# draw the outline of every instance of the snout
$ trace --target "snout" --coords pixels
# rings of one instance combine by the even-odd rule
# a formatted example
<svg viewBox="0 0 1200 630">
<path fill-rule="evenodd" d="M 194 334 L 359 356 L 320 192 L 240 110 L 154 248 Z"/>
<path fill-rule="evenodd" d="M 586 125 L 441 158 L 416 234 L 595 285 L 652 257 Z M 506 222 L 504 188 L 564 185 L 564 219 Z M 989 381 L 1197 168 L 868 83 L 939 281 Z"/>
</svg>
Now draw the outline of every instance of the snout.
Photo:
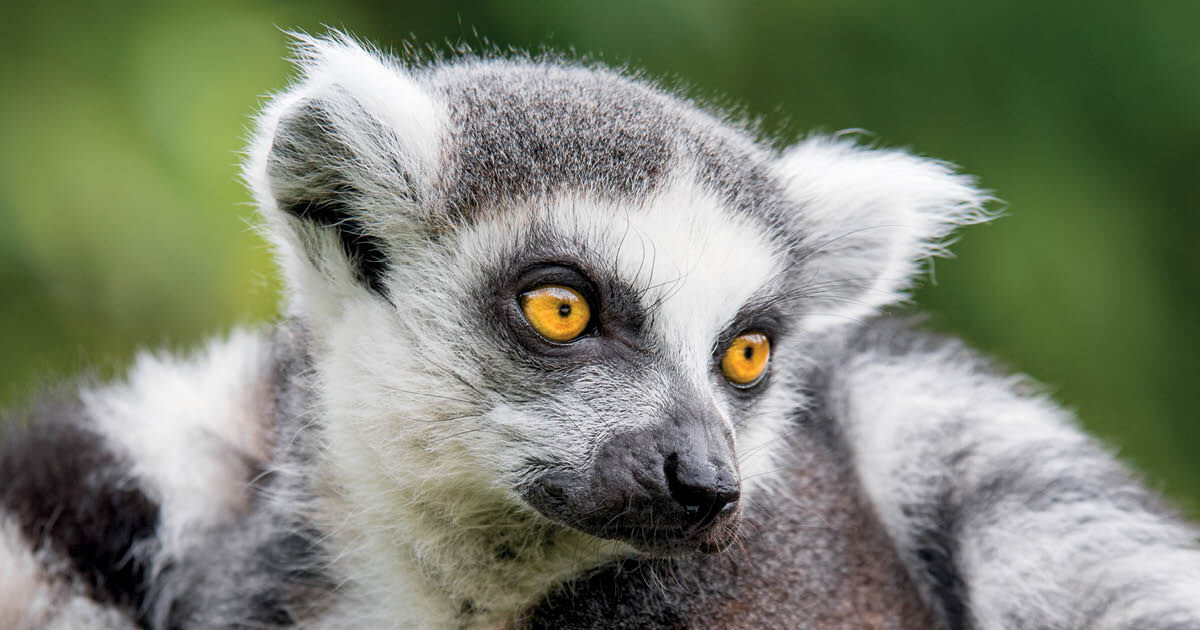
<svg viewBox="0 0 1200 630">
<path fill-rule="evenodd" d="M 715 552 L 726 548 L 734 538 L 739 515 L 740 483 L 732 439 L 715 412 L 699 416 L 675 414 L 654 425 L 614 436 L 601 445 L 587 471 L 560 470 L 545 474 L 525 492 L 526 501 L 546 516 L 597 537 L 621 540 L 649 553 L 668 554 L 690 551 Z"/>
<path fill-rule="evenodd" d="M 718 518 L 736 511 L 740 497 L 740 483 L 731 462 L 710 459 L 705 461 L 674 452 L 665 457 L 664 472 L 670 497 L 683 509 L 683 525 L 685 531 L 700 531 L 712 525 Z"/>
</svg>

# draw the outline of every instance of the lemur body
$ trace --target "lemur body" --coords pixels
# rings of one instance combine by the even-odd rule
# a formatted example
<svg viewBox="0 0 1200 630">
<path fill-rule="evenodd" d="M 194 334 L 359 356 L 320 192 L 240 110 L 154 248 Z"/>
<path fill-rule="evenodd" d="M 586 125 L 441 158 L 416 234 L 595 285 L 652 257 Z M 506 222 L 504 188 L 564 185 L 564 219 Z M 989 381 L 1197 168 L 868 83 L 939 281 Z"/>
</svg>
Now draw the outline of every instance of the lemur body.
<svg viewBox="0 0 1200 630">
<path fill-rule="evenodd" d="M 233 333 L 191 358 L 141 357 L 123 384 L 92 387 L 37 409 L 26 426 L 7 429 L 0 457 L 0 623 L 3 627 L 290 628 L 721 627 L 1200 628 L 1200 556 L 1194 527 L 1176 518 L 1060 410 L 1020 379 L 997 372 L 965 349 L 875 314 L 902 298 L 920 264 L 956 226 L 985 219 L 982 195 L 942 163 L 825 138 L 812 138 L 779 154 L 739 128 L 639 80 L 601 69 L 551 61 L 468 59 L 409 69 L 338 36 L 302 43 L 302 81 L 274 99 L 260 119 L 245 170 L 288 287 L 284 323 L 269 330 Z"/>
</svg>

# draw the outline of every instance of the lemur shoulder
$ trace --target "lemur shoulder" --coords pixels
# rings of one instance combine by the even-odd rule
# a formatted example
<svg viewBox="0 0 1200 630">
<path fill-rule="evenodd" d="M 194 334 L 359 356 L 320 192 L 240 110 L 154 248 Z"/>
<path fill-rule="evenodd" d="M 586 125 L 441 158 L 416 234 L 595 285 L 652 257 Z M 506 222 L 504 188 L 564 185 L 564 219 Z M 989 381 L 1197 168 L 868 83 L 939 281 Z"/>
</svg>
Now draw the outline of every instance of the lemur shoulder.
<svg viewBox="0 0 1200 630">
<path fill-rule="evenodd" d="M 880 312 L 904 298 L 924 260 L 939 253 L 954 228 L 988 219 L 985 194 L 943 162 L 816 135 L 780 151 L 734 122 L 634 76 L 562 60 L 469 57 L 405 64 L 338 34 L 300 40 L 299 80 L 271 100 L 257 122 L 244 171 L 286 286 L 281 323 L 219 337 L 191 356 L 143 354 L 120 383 L 83 385 L 7 421 L 0 453 L 0 628 L 1138 628 L 1200 628 L 1200 553 L 1196 528 L 1176 515 L 1034 385 L 995 367 L 959 343 Z"/>
</svg>

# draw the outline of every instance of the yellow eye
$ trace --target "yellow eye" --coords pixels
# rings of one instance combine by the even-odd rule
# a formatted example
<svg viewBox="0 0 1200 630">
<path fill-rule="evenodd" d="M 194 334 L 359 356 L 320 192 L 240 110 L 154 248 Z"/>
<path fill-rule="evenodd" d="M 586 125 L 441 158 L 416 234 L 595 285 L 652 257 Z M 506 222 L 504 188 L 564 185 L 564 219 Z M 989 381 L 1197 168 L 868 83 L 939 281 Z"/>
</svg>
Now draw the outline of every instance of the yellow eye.
<svg viewBox="0 0 1200 630">
<path fill-rule="evenodd" d="M 756 332 L 742 334 L 734 339 L 722 358 L 721 365 L 725 377 L 738 386 L 749 386 L 755 384 L 765 372 L 770 353 L 770 342 L 765 334 Z"/>
<path fill-rule="evenodd" d="M 520 297 L 521 307 L 528 321 L 537 332 L 548 340 L 561 343 L 569 342 L 580 336 L 586 329 L 590 319 L 590 306 L 584 297 L 575 290 L 559 285 L 544 285 L 523 293 Z"/>
</svg>

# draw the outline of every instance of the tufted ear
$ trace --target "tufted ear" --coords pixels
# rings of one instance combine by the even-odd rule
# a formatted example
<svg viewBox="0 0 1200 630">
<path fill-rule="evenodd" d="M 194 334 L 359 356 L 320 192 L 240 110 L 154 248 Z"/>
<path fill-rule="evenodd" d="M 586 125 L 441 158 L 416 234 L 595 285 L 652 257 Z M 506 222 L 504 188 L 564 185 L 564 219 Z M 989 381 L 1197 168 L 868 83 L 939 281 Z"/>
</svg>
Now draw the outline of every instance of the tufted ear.
<svg viewBox="0 0 1200 630">
<path fill-rule="evenodd" d="M 297 37 L 297 61 L 301 76 L 295 86 L 272 98 L 258 122 L 243 172 L 255 197 L 292 293 L 367 291 L 386 297 L 386 279 L 395 250 L 403 246 L 394 239 L 413 232 L 411 222 L 425 212 L 431 195 L 444 113 L 405 68 L 339 33 L 327 38 Z"/>
<path fill-rule="evenodd" d="M 813 331 L 871 316 L 885 306 L 903 301 L 927 258 L 947 255 L 948 238 L 955 227 L 987 221 L 992 216 L 983 206 L 990 199 L 975 187 L 972 178 L 956 174 L 949 165 L 896 150 L 880 150 L 861 147 L 848 140 L 820 137 L 805 140 L 787 150 L 775 165 L 790 197 L 800 206 L 796 229 L 804 235 L 799 292 L 809 304 L 806 327 Z"/>
</svg>

